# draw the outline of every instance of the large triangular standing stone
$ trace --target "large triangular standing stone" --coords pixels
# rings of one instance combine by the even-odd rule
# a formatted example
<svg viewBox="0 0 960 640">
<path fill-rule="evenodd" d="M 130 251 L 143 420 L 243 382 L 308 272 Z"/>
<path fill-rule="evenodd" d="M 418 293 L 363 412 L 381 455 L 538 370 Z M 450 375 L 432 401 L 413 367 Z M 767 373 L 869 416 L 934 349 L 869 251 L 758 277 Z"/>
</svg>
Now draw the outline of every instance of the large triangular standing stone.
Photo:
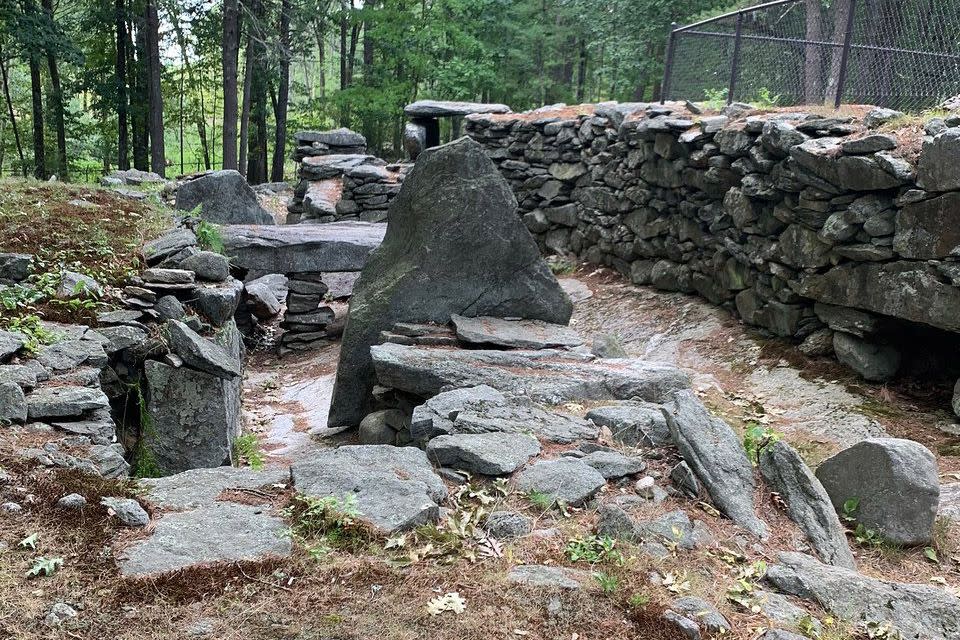
<svg viewBox="0 0 960 640">
<path fill-rule="evenodd" d="M 517 204 L 511 189 L 478 144 L 467 137 L 422 153 L 390 209 L 388 229 L 382 245 L 372 253 L 353 291 L 341 352 L 329 421 L 330 426 L 357 426 L 367 412 L 374 379 L 369 347 L 379 342 L 379 333 L 399 322 L 449 323 L 451 315 L 517 317 L 566 324 L 572 312 L 572 304 L 541 257 L 537 246 L 516 212 Z"/>
</svg>

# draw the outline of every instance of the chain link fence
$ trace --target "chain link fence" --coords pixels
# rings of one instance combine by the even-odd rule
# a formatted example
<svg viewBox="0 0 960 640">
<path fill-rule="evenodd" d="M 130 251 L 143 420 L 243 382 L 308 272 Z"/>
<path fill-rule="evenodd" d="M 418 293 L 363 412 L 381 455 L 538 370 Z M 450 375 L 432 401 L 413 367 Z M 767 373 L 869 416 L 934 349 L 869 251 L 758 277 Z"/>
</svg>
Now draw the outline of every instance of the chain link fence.
<svg viewBox="0 0 960 640">
<path fill-rule="evenodd" d="M 674 27 L 670 34 L 663 86 L 663 98 L 728 103 L 735 101 L 754 102 L 765 106 L 867 104 L 913 112 L 937 106 L 960 93 L 960 0 L 829 0 L 778 0 L 682 27 Z"/>
</svg>

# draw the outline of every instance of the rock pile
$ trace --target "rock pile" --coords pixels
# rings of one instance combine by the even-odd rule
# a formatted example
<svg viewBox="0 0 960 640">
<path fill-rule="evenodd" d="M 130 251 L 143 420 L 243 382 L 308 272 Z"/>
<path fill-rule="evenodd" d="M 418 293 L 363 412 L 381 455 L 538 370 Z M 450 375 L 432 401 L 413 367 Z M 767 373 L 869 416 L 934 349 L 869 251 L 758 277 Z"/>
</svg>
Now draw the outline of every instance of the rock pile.
<svg viewBox="0 0 960 640">
<path fill-rule="evenodd" d="M 295 147 L 292 156 L 295 162 L 299 162 L 308 157 L 331 155 L 358 154 L 367 154 L 367 142 L 363 135 L 346 128 L 339 128 L 334 130 L 322 131 L 299 131 L 294 134 Z"/>
<path fill-rule="evenodd" d="M 849 116 L 825 116 L 800 112 L 696 116 L 678 104 L 603 104 L 584 110 L 546 109 L 524 114 L 466 116 L 466 133 L 480 142 L 512 186 L 524 221 L 545 251 L 570 255 L 615 268 L 636 283 L 697 294 L 737 312 L 745 322 L 804 343 L 805 352 L 820 355 L 832 353 L 870 380 L 887 380 L 899 371 L 929 363 L 941 349 L 905 348 L 917 340 L 940 340 L 924 326 L 960 333 L 960 285 L 955 254 L 960 240 L 948 219 L 960 192 L 960 183 L 945 169 L 960 160 L 960 133 L 942 120 L 932 120 L 917 163 L 894 136 L 868 128 L 888 117 L 879 111 L 860 122 Z"/>
<path fill-rule="evenodd" d="M 282 348 L 288 350 L 303 350 L 311 348 L 319 343 L 326 343 L 326 327 L 334 321 L 334 311 L 328 306 L 323 305 L 329 287 L 322 281 L 323 274 L 315 272 L 295 272 L 288 275 L 287 286 L 286 309 L 281 326 L 285 331 L 281 338 Z"/>
</svg>

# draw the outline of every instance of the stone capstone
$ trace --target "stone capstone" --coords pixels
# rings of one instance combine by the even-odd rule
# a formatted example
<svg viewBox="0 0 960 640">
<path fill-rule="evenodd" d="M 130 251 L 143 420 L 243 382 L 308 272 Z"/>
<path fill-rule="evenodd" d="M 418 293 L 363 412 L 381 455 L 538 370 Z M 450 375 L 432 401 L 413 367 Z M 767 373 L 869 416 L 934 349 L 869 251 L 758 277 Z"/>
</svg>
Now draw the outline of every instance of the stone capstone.
<svg viewBox="0 0 960 640">
<path fill-rule="evenodd" d="M 520 490 L 528 493 L 533 492 L 544 494 L 554 501 L 561 501 L 572 506 L 580 506 L 597 494 L 606 483 L 605 477 L 596 470 L 578 459 L 564 459 L 541 461 L 526 468 L 515 477 L 516 484 Z"/>
<path fill-rule="evenodd" d="M 509 320 L 492 317 L 481 317 L 469 318 L 454 314 L 451 317 L 458 339 L 468 344 L 491 345 L 507 348 L 526 349 L 543 349 L 561 347 L 575 347 L 583 344 L 583 340 L 571 327 L 533 320 Z"/>
<path fill-rule="evenodd" d="M 226 226 L 221 229 L 225 254 L 230 257 L 232 265 L 260 274 L 281 274 L 301 272 L 334 272 L 359 271 L 365 265 L 370 254 L 383 241 L 386 225 L 361 222 L 337 222 L 328 224 L 306 225 L 283 225 L 258 227 L 240 225 Z"/>
</svg>

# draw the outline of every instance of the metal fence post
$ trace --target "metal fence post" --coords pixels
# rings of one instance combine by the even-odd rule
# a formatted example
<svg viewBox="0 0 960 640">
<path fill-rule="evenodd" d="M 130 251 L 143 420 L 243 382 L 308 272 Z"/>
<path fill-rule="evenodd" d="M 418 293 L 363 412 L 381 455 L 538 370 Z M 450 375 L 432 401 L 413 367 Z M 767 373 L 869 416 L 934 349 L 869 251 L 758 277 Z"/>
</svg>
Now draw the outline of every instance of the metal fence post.
<svg viewBox="0 0 960 640">
<path fill-rule="evenodd" d="M 676 22 L 672 22 L 670 28 L 670 33 L 668 37 L 668 41 L 666 55 L 663 81 L 661 87 L 661 94 L 660 105 L 664 104 L 669 94 L 672 77 L 673 65 L 673 61 L 676 43 L 676 35 L 675 31 L 678 26 Z"/>
<path fill-rule="evenodd" d="M 856 0 L 850 0 L 849 10 L 840 64 L 835 100 L 835 108 L 840 108 L 848 70 L 849 57 L 851 48 L 853 31 L 856 9 Z"/>
<path fill-rule="evenodd" d="M 727 99 L 727 104 L 733 104 L 738 76 L 741 45 L 742 41 L 742 29 L 744 17 L 743 10 L 737 13 L 737 20 L 734 45 L 731 66 L 731 72 L 728 86 Z"/>
</svg>

